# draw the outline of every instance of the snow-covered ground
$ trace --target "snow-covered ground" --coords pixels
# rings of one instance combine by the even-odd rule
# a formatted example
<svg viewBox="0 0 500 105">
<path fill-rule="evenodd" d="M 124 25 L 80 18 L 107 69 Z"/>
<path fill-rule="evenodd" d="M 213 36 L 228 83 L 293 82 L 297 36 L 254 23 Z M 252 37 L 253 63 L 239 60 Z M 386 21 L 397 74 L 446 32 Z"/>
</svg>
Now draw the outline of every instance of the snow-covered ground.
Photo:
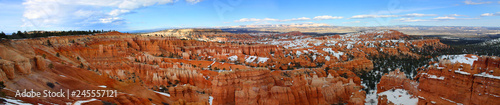
<svg viewBox="0 0 500 105">
<path fill-rule="evenodd" d="M 254 56 L 250 56 L 246 58 L 245 61 L 246 62 L 252 62 L 258 57 Z"/>
<path fill-rule="evenodd" d="M 377 94 L 377 90 L 373 90 L 375 91 L 370 91 L 370 93 L 367 93 L 367 95 L 365 99 L 365 103 L 366 101 L 365 105 L 377 105 L 378 101 Z"/>
<path fill-rule="evenodd" d="M 238 58 L 239 57 L 235 55 L 233 56 L 228 57 L 229 60 L 232 61 L 236 61 Z"/>
<path fill-rule="evenodd" d="M 380 96 L 385 95 L 387 95 L 388 102 L 389 101 L 397 105 L 417 105 L 418 101 L 418 98 L 411 95 L 405 90 L 403 89 L 395 89 L 394 91 L 390 90 L 377 94 Z"/>
<path fill-rule="evenodd" d="M 250 56 L 249 56 L 245 59 L 246 60 L 244 61 L 249 63 L 254 62 L 257 58 L 257 63 L 264 63 L 270 58 L 264 57 Z"/>
<path fill-rule="evenodd" d="M 269 58 L 264 57 L 259 57 L 258 60 L 257 64 L 258 63 L 265 63 Z"/>
<path fill-rule="evenodd" d="M 340 58 L 340 56 L 344 55 L 344 52 L 337 51 L 337 52 L 332 50 L 332 48 L 323 48 L 322 50 L 329 53 L 337 58 Z"/>
<path fill-rule="evenodd" d="M 472 65 L 474 62 L 474 61 L 478 60 L 478 57 L 474 55 L 470 57 L 466 57 L 465 55 L 467 54 L 463 54 L 459 55 L 444 55 L 439 57 L 440 60 L 442 60 L 446 59 L 453 63 L 463 63 L 470 64 L 472 67 Z"/>
<path fill-rule="evenodd" d="M 22 100 L 12 99 L 0 97 L 0 99 L 2 99 L 6 101 L 4 104 L 9 105 L 33 105 L 29 103 L 24 103 Z"/>
</svg>

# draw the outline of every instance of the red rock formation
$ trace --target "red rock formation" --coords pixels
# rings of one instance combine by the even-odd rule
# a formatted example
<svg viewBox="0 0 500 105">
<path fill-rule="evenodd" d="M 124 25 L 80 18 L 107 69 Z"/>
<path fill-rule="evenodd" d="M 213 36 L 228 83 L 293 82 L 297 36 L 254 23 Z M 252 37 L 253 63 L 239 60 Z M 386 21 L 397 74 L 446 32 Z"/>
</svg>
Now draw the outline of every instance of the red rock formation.
<svg viewBox="0 0 500 105">
<path fill-rule="evenodd" d="M 418 96 L 419 100 L 418 104 L 463 104 L 467 105 L 488 104 L 493 104 L 500 103 L 500 92 L 496 90 L 500 89 L 500 75 L 496 75 L 500 66 L 496 63 L 500 61 L 499 57 L 481 56 L 472 65 L 465 63 L 460 63 L 450 62 L 447 60 L 442 60 L 434 66 L 426 68 L 415 77 L 419 81 L 418 85 L 414 80 L 405 79 L 404 73 L 397 71 L 384 75 L 377 87 L 378 92 L 382 92 L 391 89 L 396 88 L 408 90 L 411 95 Z M 466 59 L 472 59 L 477 58 L 477 55 L 465 55 Z M 379 102 L 387 102 L 379 97 Z"/>
<path fill-rule="evenodd" d="M 393 89 L 403 89 L 407 90 L 410 94 L 412 94 L 416 93 L 418 89 L 417 88 L 418 83 L 416 81 L 408 79 L 405 75 L 404 72 L 399 71 L 399 69 L 395 69 L 397 70 L 385 74 L 382 77 L 380 81 L 377 85 L 377 93 L 379 93 Z"/>
<path fill-rule="evenodd" d="M 92 35 L 68 36 L 15 40 L 0 43 L 0 80 L 7 81 L 7 89 L 15 89 L 34 88 L 38 90 L 53 88 L 46 86 L 46 82 L 59 83 L 54 89 L 99 89 L 98 85 L 105 85 L 110 89 L 115 89 L 122 93 L 118 98 L 97 98 L 101 100 L 119 104 L 160 104 L 164 103 L 175 104 L 207 104 L 209 94 L 214 97 L 214 104 L 313 104 L 364 104 L 365 93 L 361 90 L 360 79 L 355 73 L 372 70 L 373 65 L 367 56 L 387 54 L 396 56 L 401 55 L 420 56 L 410 51 L 410 43 L 421 43 L 420 48 L 441 44 L 433 40 L 421 40 L 403 41 L 407 36 L 396 31 L 386 31 L 337 36 L 329 36 L 318 38 L 298 32 L 294 32 L 277 35 L 272 34 L 268 35 L 236 34 L 227 33 L 215 34 L 220 31 L 197 31 L 192 31 L 191 38 L 222 42 L 209 42 L 161 36 L 156 37 L 136 35 L 114 32 Z M 20 98 L 31 103 L 53 103 L 62 104 L 84 99 L 82 98 L 64 99 L 54 98 L 28 99 Z M 167 97 L 156 93 L 150 90 L 168 92 L 173 96 Z M 300 43 L 278 44 L 282 42 L 300 42 Z M 492 63 L 487 66 L 477 66 L 484 68 L 491 68 Z M 96 101 L 90 104 L 100 104 Z M 331 51 L 324 50 L 329 47 Z M 7 94 L 12 97 L 12 92 Z M 228 59 L 232 56 L 236 59 Z M 288 45 L 292 48 L 283 47 Z M 302 55 L 296 52 L 300 51 Z"/>
<path fill-rule="evenodd" d="M 346 83 L 330 76 L 327 78 L 318 78 L 315 74 L 312 78 L 302 74 L 295 74 L 290 77 L 279 75 L 270 75 L 269 70 L 248 70 L 238 71 L 237 71 L 220 74 L 218 76 L 214 77 L 212 89 L 212 95 L 214 98 L 214 104 L 236 104 L 234 103 L 254 104 L 309 104 L 313 105 L 318 104 L 352 103 L 355 104 L 364 103 L 364 92 L 359 92 L 360 87 L 351 81 Z M 283 79 L 287 82 L 282 83 Z"/>
</svg>

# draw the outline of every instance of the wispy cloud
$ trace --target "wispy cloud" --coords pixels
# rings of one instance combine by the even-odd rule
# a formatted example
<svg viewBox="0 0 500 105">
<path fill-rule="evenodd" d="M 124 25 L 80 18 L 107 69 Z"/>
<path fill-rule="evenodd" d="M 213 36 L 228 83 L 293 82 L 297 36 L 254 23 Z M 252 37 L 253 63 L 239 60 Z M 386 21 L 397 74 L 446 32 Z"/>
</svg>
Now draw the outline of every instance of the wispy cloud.
<svg viewBox="0 0 500 105">
<path fill-rule="evenodd" d="M 344 17 L 338 16 L 334 16 L 325 15 L 321 16 L 317 16 L 312 19 L 307 17 L 296 18 L 288 19 L 282 19 L 266 18 L 261 19 L 253 18 L 242 18 L 238 20 L 233 21 L 235 22 L 262 22 L 275 21 L 280 22 L 295 21 L 299 21 L 316 20 L 322 20 L 337 19 L 341 19 Z"/>
<path fill-rule="evenodd" d="M 479 15 L 483 17 L 488 16 L 500 16 L 500 12 L 495 12 L 497 13 L 486 13 Z"/>
<path fill-rule="evenodd" d="M 474 5 L 485 4 L 489 4 L 493 2 L 489 1 L 485 1 L 485 2 L 480 1 L 474 2 L 470 0 L 467 0 L 463 2 L 468 5 Z"/>
<path fill-rule="evenodd" d="M 431 21 L 435 21 L 437 20 L 432 20 L 420 19 L 406 18 L 402 18 L 400 19 L 395 19 L 395 21 L 402 22 L 420 22 Z"/>
<path fill-rule="evenodd" d="M 360 21 L 352 21 L 348 22 L 341 22 L 344 24 L 349 24 L 360 23 Z"/>
<path fill-rule="evenodd" d="M 425 14 L 415 13 L 411 13 L 413 14 L 397 15 L 356 15 L 349 18 L 350 19 L 357 19 L 372 18 L 381 18 L 396 17 L 421 17 L 434 16 L 438 16 L 435 14 Z"/>
<path fill-rule="evenodd" d="M 456 20 L 466 20 L 477 19 L 481 19 L 479 18 L 458 18 L 450 16 L 445 16 L 441 17 L 438 17 L 430 19 L 421 19 L 405 18 L 396 19 L 393 21 L 402 22 L 422 22 L 437 21 L 441 21 Z"/>
<path fill-rule="evenodd" d="M 296 18 L 288 19 L 278 20 L 281 21 L 300 21 L 311 20 L 311 19 L 306 17 L 302 17 L 300 18 Z"/>
<path fill-rule="evenodd" d="M 312 19 L 317 20 L 323 20 L 336 19 L 341 19 L 344 17 L 338 16 L 334 16 L 325 15 L 321 16 L 317 16 Z"/>
<path fill-rule="evenodd" d="M 24 7 L 23 20 L 24 24 L 21 26 L 26 27 L 68 27 L 77 29 L 79 27 L 89 27 L 98 28 L 106 26 L 109 26 L 114 28 L 119 27 L 115 25 L 123 25 L 126 20 L 121 17 L 122 15 L 132 13 L 137 9 L 154 5 L 161 5 L 169 3 L 173 3 L 178 0 L 132 0 L 134 1 L 126 0 L 76 0 L 78 1 L 70 0 L 27 0 L 22 3 Z M 194 4 L 199 2 L 202 0 L 186 0 L 186 2 Z"/>
<path fill-rule="evenodd" d="M 280 19 L 266 18 L 262 19 L 252 18 L 243 18 L 241 19 L 233 21 L 236 22 L 256 22 L 271 21 L 277 21 Z"/>
<path fill-rule="evenodd" d="M 466 15 L 462 15 L 456 14 L 452 14 L 450 15 L 446 15 L 452 17 L 458 17 L 460 16 L 465 17 L 469 17 Z"/>
<path fill-rule="evenodd" d="M 200 2 L 204 0 L 184 0 L 187 2 L 193 4 L 199 3 Z"/>
</svg>

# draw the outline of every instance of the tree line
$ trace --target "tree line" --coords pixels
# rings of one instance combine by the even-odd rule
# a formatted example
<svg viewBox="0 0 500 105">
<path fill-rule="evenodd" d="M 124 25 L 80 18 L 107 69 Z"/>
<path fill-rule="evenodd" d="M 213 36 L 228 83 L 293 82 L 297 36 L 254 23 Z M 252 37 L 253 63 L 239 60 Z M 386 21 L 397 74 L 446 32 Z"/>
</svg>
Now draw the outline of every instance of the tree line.
<svg viewBox="0 0 500 105">
<path fill-rule="evenodd" d="M 11 35 L 7 35 L 3 32 L 0 33 L 0 39 L 4 38 L 7 39 L 16 39 L 33 38 L 43 37 L 54 36 L 59 36 L 78 35 L 85 35 L 98 33 L 102 33 L 114 31 L 116 30 L 110 30 L 106 31 L 102 30 L 92 30 L 84 31 L 70 30 L 68 31 L 33 31 L 27 32 L 28 31 L 20 32 L 22 31 L 13 32 Z"/>
</svg>

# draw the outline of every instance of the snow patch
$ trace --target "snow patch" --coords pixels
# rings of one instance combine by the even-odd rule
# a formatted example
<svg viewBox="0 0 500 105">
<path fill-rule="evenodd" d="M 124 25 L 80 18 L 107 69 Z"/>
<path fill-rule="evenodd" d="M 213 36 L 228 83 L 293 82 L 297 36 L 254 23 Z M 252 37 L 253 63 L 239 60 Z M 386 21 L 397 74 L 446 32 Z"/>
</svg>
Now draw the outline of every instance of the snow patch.
<svg viewBox="0 0 500 105">
<path fill-rule="evenodd" d="M 0 97 L 0 99 L 2 99 L 6 101 L 7 102 L 3 104 L 10 105 L 8 104 L 21 105 L 33 105 L 29 103 L 25 103 L 21 100 L 16 99 L 12 99 Z"/>
<path fill-rule="evenodd" d="M 72 105 L 80 105 L 84 103 L 95 101 L 97 101 L 97 99 L 93 98 L 92 99 L 86 100 L 82 100 L 74 102 L 74 104 Z"/>
<path fill-rule="evenodd" d="M 378 94 L 379 96 L 386 95 L 388 100 L 396 105 L 417 105 L 418 99 L 419 98 L 414 97 L 407 92 L 406 90 L 400 89 L 395 89 L 394 91 L 390 90 L 383 92 Z"/>
<path fill-rule="evenodd" d="M 445 77 L 442 76 L 438 77 L 435 75 L 428 74 L 429 77 L 428 78 L 436 79 L 443 80 L 444 80 Z"/>
<path fill-rule="evenodd" d="M 463 74 L 464 75 L 470 75 L 470 73 L 462 71 L 456 70 L 455 69 L 455 73 Z"/>
<path fill-rule="evenodd" d="M 365 105 L 371 105 L 373 104 L 371 103 L 376 104 L 378 103 L 377 94 L 376 95 L 377 91 L 375 88 L 375 90 L 370 92 L 371 93 L 367 93 L 365 100 L 366 104 L 365 102 Z"/>
<path fill-rule="evenodd" d="M 344 52 L 339 52 L 341 51 L 336 52 L 331 49 L 333 48 L 323 48 L 322 50 L 326 52 L 327 52 L 333 56 L 334 56 L 339 59 L 340 59 L 340 56 L 344 55 Z"/>
<path fill-rule="evenodd" d="M 244 60 L 246 61 L 244 62 L 254 62 L 255 58 L 256 59 L 258 58 L 255 56 L 250 56 Z"/>
<path fill-rule="evenodd" d="M 154 91 L 155 92 L 162 95 L 169 97 L 170 97 L 170 94 L 167 93 Z"/>
<path fill-rule="evenodd" d="M 235 55 L 233 56 L 228 57 L 229 60 L 232 61 L 236 61 L 238 58 L 239 57 Z"/>
<path fill-rule="evenodd" d="M 258 60 L 257 64 L 258 63 L 265 63 L 269 58 L 264 57 L 259 57 Z"/>
<path fill-rule="evenodd" d="M 213 99 L 215 99 L 211 96 L 209 96 L 209 104 L 212 105 Z"/>
<path fill-rule="evenodd" d="M 466 57 L 466 54 L 463 54 L 459 55 L 444 55 L 439 57 L 440 60 L 442 60 L 446 59 L 453 63 L 463 63 L 470 64 L 472 66 L 474 62 L 474 61 L 478 60 L 478 57 L 474 55 L 470 57 Z"/>
<path fill-rule="evenodd" d="M 489 78 L 496 79 L 500 79 L 500 76 L 496 76 L 489 74 L 485 73 L 487 72 L 483 72 L 479 74 L 474 74 L 474 76 L 484 77 Z"/>
</svg>

